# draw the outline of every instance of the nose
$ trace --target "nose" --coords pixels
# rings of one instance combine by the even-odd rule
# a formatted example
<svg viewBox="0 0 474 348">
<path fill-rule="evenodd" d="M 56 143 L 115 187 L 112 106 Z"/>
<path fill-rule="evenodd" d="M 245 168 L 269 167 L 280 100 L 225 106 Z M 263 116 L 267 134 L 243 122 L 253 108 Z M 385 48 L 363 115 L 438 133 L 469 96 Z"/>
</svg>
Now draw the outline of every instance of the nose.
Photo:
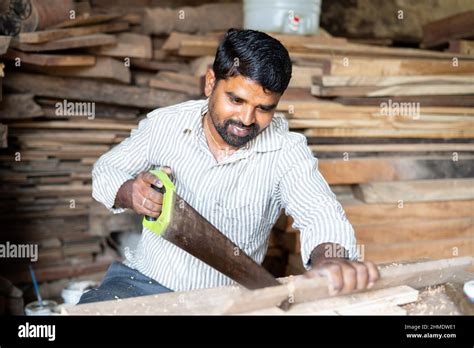
<svg viewBox="0 0 474 348">
<path fill-rule="evenodd" d="M 245 126 L 249 126 L 255 123 L 255 111 L 253 107 L 249 105 L 248 105 L 244 108 L 243 113 L 240 119 L 243 125 Z"/>
</svg>

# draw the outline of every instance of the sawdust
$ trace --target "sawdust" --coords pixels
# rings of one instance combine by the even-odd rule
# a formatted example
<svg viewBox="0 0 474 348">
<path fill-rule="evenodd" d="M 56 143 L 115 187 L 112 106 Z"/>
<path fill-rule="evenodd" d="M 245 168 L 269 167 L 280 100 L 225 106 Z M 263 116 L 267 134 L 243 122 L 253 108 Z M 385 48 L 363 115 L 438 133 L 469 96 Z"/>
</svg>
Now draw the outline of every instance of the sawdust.
<svg viewBox="0 0 474 348">
<path fill-rule="evenodd" d="M 440 285 L 436 286 L 430 286 L 421 291 L 420 290 L 418 301 L 414 303 L 407 304 L 400 307 L 406 310 L 408 315 L 462 315 L 454 303 L 450 299 L 446 293 L 444 285 Z"/>
</svg>

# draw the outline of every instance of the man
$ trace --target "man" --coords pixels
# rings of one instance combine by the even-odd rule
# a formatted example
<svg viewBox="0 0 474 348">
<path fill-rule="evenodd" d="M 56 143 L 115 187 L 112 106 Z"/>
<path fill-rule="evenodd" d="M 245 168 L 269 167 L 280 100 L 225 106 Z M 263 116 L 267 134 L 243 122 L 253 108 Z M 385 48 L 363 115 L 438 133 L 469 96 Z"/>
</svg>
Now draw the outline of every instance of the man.
<svg viewBox="0 0 474 348">
<path fill-rule="evenodd" d="M 379 276 L 374 263 L 351 261 L 356 259 L 356 242 L 353 229 L 328 185 L 317 169 L 317 161 L 307 146 L 305 136 L 288 131 L 288 125 L 283 116 L 275 113 L 276 107 L 291 78 L 291 61 L 287 51 L 280 42 L 261 32 L 230 29 L 218 47 L 213 67 L 206 74 L 205 93 L 207 100 L 192 101 L 152 111 L 139 125 L 128 138 L 100 158 L 93 168 L 93 196 L 113 212 L 118 213 L 131 208 L 138 214 L 158 217 L 161 211 L 162 195 L 152 189 L 149 185 L 163 185 L 147 171 L 160 166 L 173 175 L 177 193 L 257 262 L 261 263 L 265 255 L 270 231 L 283 208 L 295 220 L 294 227 L 301 231 L 301 254 L 309 277 L 320 275 L 328 277 L 332 293 L 347 293 L 353 290 L 371 287 Z M 144 227 L 137 250 L 128 253 L 124 264 L 116 262 L 109 269 L 100 287 L 83 294 L 80 303 L 225 285 L 233 283 L 229 278 Z"/>
</svg>

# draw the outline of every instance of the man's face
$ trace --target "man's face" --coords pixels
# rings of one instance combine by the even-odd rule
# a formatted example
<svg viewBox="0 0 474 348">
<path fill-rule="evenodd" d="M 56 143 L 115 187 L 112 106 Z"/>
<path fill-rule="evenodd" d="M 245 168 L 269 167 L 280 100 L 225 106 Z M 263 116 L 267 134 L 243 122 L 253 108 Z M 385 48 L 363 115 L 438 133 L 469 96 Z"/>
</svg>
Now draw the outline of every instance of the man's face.
<svg viewBox="0 0 474 348">
<path fill-rule="evenodd" d="M 281 95 L 274 92 L 264 91 L 261 85 L 245 77 L 238 75 L 215 83 L 214 73 L 210 69 L 206 76 L 206 84 L 205 93 L 209 98 L 209 115 L 217 131 L 224 141 L 231 146 L 239 148 L 254 138 L 270 124 Z"/>
</svg>

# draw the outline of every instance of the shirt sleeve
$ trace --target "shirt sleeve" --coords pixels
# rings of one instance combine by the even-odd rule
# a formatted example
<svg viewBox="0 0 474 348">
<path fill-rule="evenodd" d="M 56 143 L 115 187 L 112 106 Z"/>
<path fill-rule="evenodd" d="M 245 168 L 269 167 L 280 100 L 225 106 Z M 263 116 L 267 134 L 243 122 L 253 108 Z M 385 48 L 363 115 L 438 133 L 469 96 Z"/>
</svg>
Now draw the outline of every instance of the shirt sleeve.
<svg viewBox="0 0 474 348">
<path fill-rule="evenodd" d="M 312 154 L 307 145 L 306 138 L 298 133 L 298 141 L 285 151 L 280 163 L 285 165 L 279 181 L 279 187 L 281 203 L 287 215 L 291 215 L 294 220 L 293 228 L 300 230 L 301 252 L 303 263 L 306 269 L 310 269 L 310 255 L 314 248 L 323 243 L 336 243 L 342 245 L 349 253 L 350 260 L 358 259 L 354 229 L 347 218 L 341 205 L 318 169 L 317 160 Z"/>
<path fill-rule="evenodd" d="M 114 214 L 123 212 L 126 209 L 114 207 L 115 198 L 120 187 L 127 181 L 135 177 L 142 172 L 151 169 L 152 165 L 148 159 L 148 148 L 150 141 L 151 127 L 149 118 L 146 118 L 139 122 L 138 128 L 132 130 L 130 136 L 124 140 L 119 144 L 101 156 L 94 165 L 92 172 L 92 195 L 94 199 L 103 204 Z"/>
</svg>

